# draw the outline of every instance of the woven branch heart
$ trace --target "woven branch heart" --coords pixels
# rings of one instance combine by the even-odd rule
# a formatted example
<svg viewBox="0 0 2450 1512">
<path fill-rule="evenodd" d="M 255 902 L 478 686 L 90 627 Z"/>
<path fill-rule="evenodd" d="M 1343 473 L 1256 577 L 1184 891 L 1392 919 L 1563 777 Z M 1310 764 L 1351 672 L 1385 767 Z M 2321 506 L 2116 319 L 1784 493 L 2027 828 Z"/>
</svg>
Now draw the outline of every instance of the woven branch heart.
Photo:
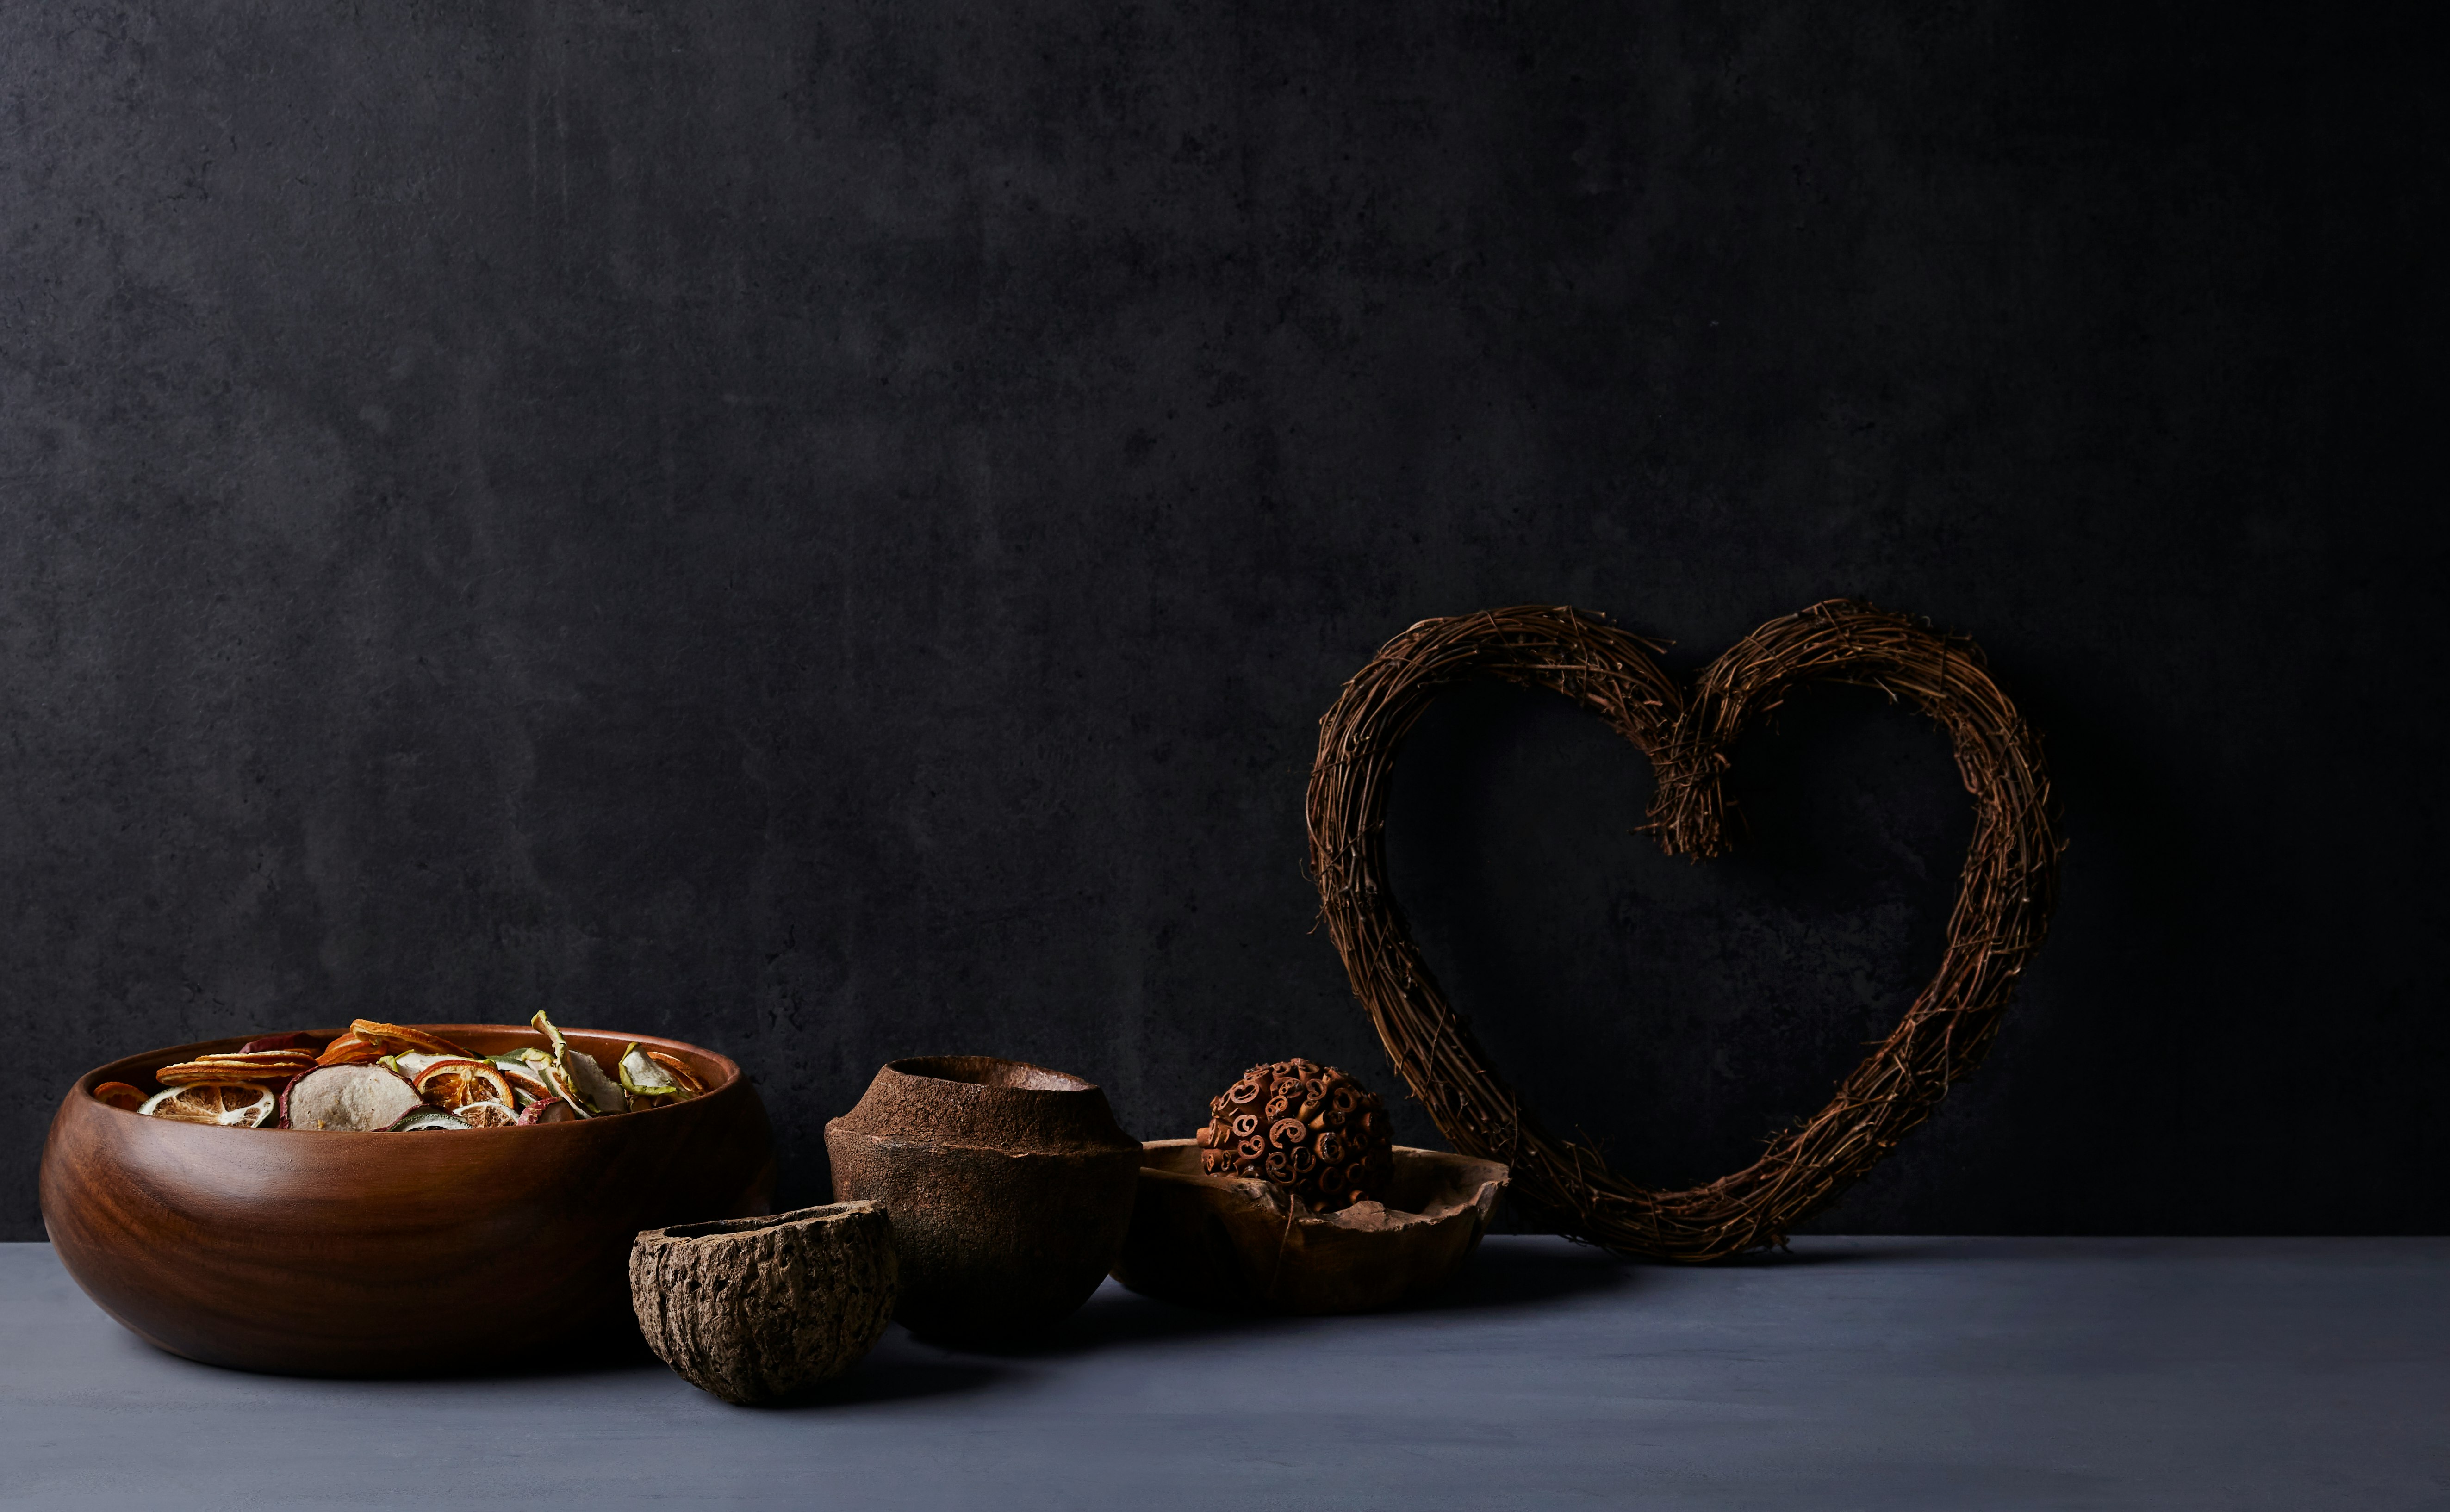
<svg viewBox="0 0 2450 1512">
<path fill-rule="evenodd" d="M 1979 1063 L 2024 966 L 2041 944 L 2055 895 L 2060 837 L 2038 742 L 1970 644 L 1866 605 L 1835 599 L 1764 625 L 1701 669 L 1690 697 L 1653 660 L 1658 646 L 1570 608 L 1523 607 L 1420 623 L 1394 639 L 1349 683 L 1326 717 L 1306 802 L 1311 863 L 1326 921 L 1356 994 L 1400 1073 L 1459 1151 L 1512 1164 L 1514 1191 L 1575 1233 L 1629 1256 L 1701 1263 L 1782 1241 L 1795 1224 L 1829 1204 L 1930 1115 L 1950 1085 Z M 1564 694 L 1603 716 L 1652 760 L 1657 782 L 1649 829 L 1668 853 L 1704 860 L 1726 849 L 1728 814 L 1720 781 L 1735 739 L 1802 680 L 1863 684 L 1913 703 L 1946 729 L 1977 812 L 1941 966 L 1893 1031 L 1810 1120 L 1775 1137 L 1752 1166 L 1701 1187 L 1670 1192 L 1641 1188 L 1612 1172 L 1595 1151 L 1552 1136 L 1496 1072 L 1432 980 L 1384 882 L 1383 821 L 1390 774 L 1401 741 L 1443 688 L 1469 676 L 1491 676 Z"/>
</svg>

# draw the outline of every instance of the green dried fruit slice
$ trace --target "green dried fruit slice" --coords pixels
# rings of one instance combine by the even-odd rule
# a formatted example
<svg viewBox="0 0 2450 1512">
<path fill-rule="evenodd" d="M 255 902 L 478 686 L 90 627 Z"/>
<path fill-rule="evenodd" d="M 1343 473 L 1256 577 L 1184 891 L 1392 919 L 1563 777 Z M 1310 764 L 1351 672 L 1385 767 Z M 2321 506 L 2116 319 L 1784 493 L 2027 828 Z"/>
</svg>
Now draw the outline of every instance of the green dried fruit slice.
<svg viewBox="0 0 2450 1512">
<path fill-rule="evenodd" d="M 557 1094 L 569 1097 L 579 1110 L 591 1115 L 607 1115 L 629 1112 L 628 1098 L 620 1084 L 608 1076 L 593 1056 L 570 1044 L 541 1010 L 536 1013 L 531 1023 L 548 1037 L 554 1049 L 554 1070 L 560 1074 L 554 1083 Z"/>
<path fill-rule="evenodd" d="M 471 1124 L 450 1113 L 436 1109 L 426 1108 L 409 1113 L 388 1127 L 387 1132 L 416 1132 L 438 1130 L 466 1130 L 472 1128 Z"/>
<path fill-rule="evenodd" d="M 618 1063 L 619 1077 L 623 1088 L 633 1096 L 660 1099 L 681 1096 L 686 1091 L 665 1068 L 650 1059 L 633 1041 L 625 1050 Z"/>
</svg>

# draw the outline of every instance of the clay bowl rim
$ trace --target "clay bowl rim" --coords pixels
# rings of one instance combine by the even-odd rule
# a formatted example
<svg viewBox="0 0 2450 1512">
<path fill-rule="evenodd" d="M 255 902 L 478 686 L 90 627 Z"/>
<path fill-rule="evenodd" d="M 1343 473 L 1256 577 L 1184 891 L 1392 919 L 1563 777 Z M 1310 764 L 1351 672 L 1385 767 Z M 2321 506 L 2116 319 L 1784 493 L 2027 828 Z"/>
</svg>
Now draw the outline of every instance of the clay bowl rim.
<svg viewBox="0 0 2450 1512">
<path fill-rule="evenodd" d="M 1101 1085 L 1071 1073 L 1008 1057 L 976 1055 L 906 1056 L 886 1062 L 880 1070 L 912 1080 L 968 1088 L 979 1093 L 1038 1094 L 1067 1096 L 1088 1093 L 1102 1094 Z M 970 1076 L 947 1076 L 930 1068 L 960 1064 L 1011 1068 L 1041 1077 L 1054 1084 L 988 1080 Z"/>
<path fill-rule="evenodd" d="M 394 1131 L 301 1130 L 268 1126 L 243 1128 L 161 1120 L 96 1100 L 91 1090 L 107 1079 L 149 1083 L 160 1069 L 204 1055 L 231 1051 L 262 1034 L 292 1031 L 266 1031 L 138 1052 L 88 1071 L 74 1079 L 64 1101 L 81 1096 L 97 1110 L 168 1128 L 216 1131 L 243 1134 L 313 1134 L 319 1148 L 330 1148 L 329 1140 L 388 1139 Z M 553 1123 L 451 1131 L 496 1136 L 553 1133 L 559 1138 L 606 1119 L 668 1114 L 732 1093 L 749 1082 L 737 1063 L 722 1054 L 690 1042 L 655 1036 L 581 1028 L 563 1028 L 564 1037 L 574 1041 L 612 1041 L 616 1048 L 631 1043 L 679 1054 L 719 1073 L 700 1097 L 633 1109 L 627 1115 L 593 1116 Z M 548 1041 L 532 1024 L 465 1023 L 401 1024 L 460 1041 L 463 1036 L 517 1036 L 542 1048 Z M 296 1030 L 323 1038 L 324 1043 L 347 1031 L 346 1027 Z"/>
<path fill-rule="evenodd" d="M 1151 1156 L 1197 1147 L 1196 1136 L 1141 1141 L 1143 1154 L 1138 1175 L 1141 1180 L 1207 1189 L 1248 1198 L 1250 1187 L 1268 1185 L 1260 1178 L 1214 1175 L 1206 1173 L 1168 1171 L 1147 1163 Z M 1472 1197 L 1449 1213 L 1435 1216 L 1436 1222 L 1476 1207 L 1488 1186 L 1495 1184 L 1501 1193 L 1511 1182 L 1511 1167 L 1507 1163 L 1448 1151 L 1392 1144 L 1391 1151 L 1396 1154 L 1429 1158 L 1431 1164 L 1451 1164 L 1460 1171 L 1477 1177 Z M 1312 1211 L 1293 1216 L 1295 1223 L 1332 1223 L 1335 1213 Z M 1388 1212 L 1428 1218 L 1432 1214 L 1388 1207 Z M 1474 1167 L 1485 1169 L 1477 1173 L 1469 1171 Z"/>
</svg>

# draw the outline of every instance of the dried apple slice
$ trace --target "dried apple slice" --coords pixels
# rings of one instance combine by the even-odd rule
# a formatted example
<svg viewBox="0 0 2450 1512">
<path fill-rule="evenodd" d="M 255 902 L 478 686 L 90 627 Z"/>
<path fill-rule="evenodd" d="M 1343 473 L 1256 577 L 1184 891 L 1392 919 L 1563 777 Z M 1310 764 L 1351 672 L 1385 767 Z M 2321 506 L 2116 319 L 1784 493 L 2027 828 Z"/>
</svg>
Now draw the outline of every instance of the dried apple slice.
<svg viewBox="0 0 2450 1512">
<path fill-rule="evenodd" d="M 369 1132 L 385 1130 L 424 1104 L 411 1083 L 379 1065 L 323 1065 L 302 1076 L 289 1087 L 284 1099 L 289 1128 L 307 1130 Z"/>
<path fill-rule="evenodd" d="M 427 1068 L 442 1061 L 471 1057 L 418 1052 L 407 1052 L 389 1057 L 396 1065 L 399 1073 L 413 1081 Z"/>
<path fill-rule="evenodd" d="M 412 1079 L 420 1097 L 430 1106 L 447 1109 L 479 1101 L 511 1102 L 513 1095 L 508 1080 L 490 1061 L 472 1058 L 435 1059 Z"/>
<path fill-rule="evenodd" d="M 507 1103 L 496 1101 L 477 1101 L 450 1110 L 470 1128 L 499 1128 L 515 1126 L 518 1121 L 518 1114 Z"/>
<path fill-rule="evenodd" d="M 118 1081 L 109 1081 L 98 1085 L 92 1089 L 91 1096 L 107 1105 L 127 1111 L 139 1111 L 147 1098 L 144 1092 L 130 1084 Z"/>
<path fill-rule="evenodd" d="M 260 1127 L 276 1111 L 277 1099 L 269 1089 L 256 1085 L 233 1083 L 201 1083 L 170 1088 L 145 1100 L 136 1111 L 144 1115 L 184 1122 L 249 1128 Z"/>
<path fill-rule="evenodd" d="M 302 1050 L 311 1056 L 316 1053 L 311 1034 L 303 1032 L 261 1036 L 249 1040 L 241 1046 L 241 1053 L 245 1054 L 278 1050 Z"/>
<path fill-rule="evenodd" d="M 404 1115 L 387 1128 L 386 1132 L 418 1132 L 438 1130 L 467 1130 L 473 1126 L 453 1114 L 442 1110 L 431 1108 L 420 1108 Z"/>
<path fill-rule="evenodd" d="M 660 1099 L 686 1096 L 685 1090 L 665 1068 L 651 1061 L 634 1041 L 626 1048 L 618 1062 L 619 1078 L 625 1091 L 634 1097 Z"/>
<path fill-rule="evenodd" d="M 531 1021 L 553 1044 L 555 1060 L 547 1074 L 557 1094 L 569 1097 L 581 1113 L 590 1115 L 608 1115 L 629 1112 L 628 1098 L 620 1084 L 608 1076 L 593 1056 L 572 1045 L 542 1011 L 538 1011 Z"/>
<path fill-rule="evenodd" d="M 553 1096 L 533 1103 L 520 1114 L 517 1122 L 523 1126 L 574 1121 L 584 1116 L 566 1100 L 558 1096 Z"/>
<path fill-rule="evenodd" d="M 665 1052 L 650 1050 L 645 1053 L 651 1061 L 665 1070 L 682 1090 L 685 1098 L 705 1095 L 706 1086 L 685 1061 Z"/>
</svg>

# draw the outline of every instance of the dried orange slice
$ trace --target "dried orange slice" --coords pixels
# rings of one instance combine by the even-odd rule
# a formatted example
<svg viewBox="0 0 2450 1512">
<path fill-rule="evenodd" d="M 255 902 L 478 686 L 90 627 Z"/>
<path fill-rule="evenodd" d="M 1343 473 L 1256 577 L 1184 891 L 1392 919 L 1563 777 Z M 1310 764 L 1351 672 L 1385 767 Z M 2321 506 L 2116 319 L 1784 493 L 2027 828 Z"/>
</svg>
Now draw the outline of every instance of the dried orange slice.
<svg viewBox="0 0 2450 1512">
<path fill-rule="evenodd" d="M 376 1048 L 379 1054 L 396 1055 L 413 1052 L 474 1058 L 468 1050 L 441 1037 L 416 1028 L 358 1018 L 352 1021 L 350 1034 Z"/>
<path fill-rule="evenodd" d="M 345 1032 L 327 1044 L 318 1057 L 318 1063 L 322 1065 L 373 1063 L 387 1052 L 352 1032 Z"/>
<path fill-rule="evenodd" d="M 130 1084 L 115 1080 L 97 1085 L 90 1094 L 94 1098 L 109 1106 L 133 1112 L 139 1110 L 146 1099 L 146 1095 Z"/>
<path fill-rule="evenodd" d="M 175 1087 L 147 1098 L 137 1110 L 141 1114 L 184 1122 L 251 1128 L 262 1125 L 276 1109 L 277 1099 L 269 1089 L 256 1085 L 204 1083 Z"/>
<path fill-rule="evenodd" d="M 430 1106 L 451 1110 L 474 1102 L 497 1102 L 508 1104 L 513 1100 L 512 1088 L 500 1070 L 489 1061 L 468 1056 L 432 1061 L 415 1076 L 413 1083 L 418 1095 Z"/>
<path fill-rule="evenodd" d="M 252 1082 L 282 1083 L 318 1064 L 313 1054 L 294 1049 L 269 1052 L 207 1055 L 194 1060 L 165 1067 L 155 1074 L 155 1079 L 165 1087 L 195 1084 Z"/>
<path fill-rule="evenodd" d="M 508 1103 L 496 1101 L 477 1101 L 450 1110 L 454 1115 L 472 1128 L 495 1128 L 509 1127 L 518 1123 L 518 1115 Z"/>
</svg>

